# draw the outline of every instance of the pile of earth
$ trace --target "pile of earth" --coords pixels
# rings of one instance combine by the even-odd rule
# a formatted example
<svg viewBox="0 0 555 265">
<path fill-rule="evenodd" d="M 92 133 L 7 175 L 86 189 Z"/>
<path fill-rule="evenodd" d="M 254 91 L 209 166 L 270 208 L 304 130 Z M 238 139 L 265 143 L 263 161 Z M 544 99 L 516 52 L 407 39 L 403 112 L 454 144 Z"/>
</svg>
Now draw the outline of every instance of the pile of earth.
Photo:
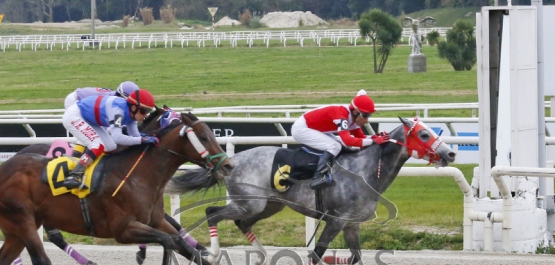
<svg viewBox="0 0 555 265">
<path fill-rule="evenodd" d="M 302 26 L 315 26 L 324 24 L 327 25 L 328 23 L 324 20 L 315 15 L 309 11 L 306 12 L 296 11 L 294 12 L 271 12 L 263 16 L 260 22 L 270 28 L 290 28 Z"/>
</svg>

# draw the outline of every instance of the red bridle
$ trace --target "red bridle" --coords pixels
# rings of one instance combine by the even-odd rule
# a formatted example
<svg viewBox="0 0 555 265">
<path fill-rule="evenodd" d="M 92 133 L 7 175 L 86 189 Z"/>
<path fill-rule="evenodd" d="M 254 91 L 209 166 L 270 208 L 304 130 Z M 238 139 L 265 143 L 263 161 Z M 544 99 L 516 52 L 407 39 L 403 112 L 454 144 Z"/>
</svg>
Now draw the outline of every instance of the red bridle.
<svg viewBox="0 0 555 265">
<path fill-rule="evenodd" d="M 439 162 L 441 158 L 436 152 L 437 148 L 439 148 L 443 142 L 430 128 L 420 122 L 419 122 L 418 118 L 415 118 L 412 127 L 404 125 L 404 129 L 405 133 L 406 143 L 396 141 L 394 142 L 398 144 L 407 147 L 408 155 L 414 158 L 428 160 L 430 164 L 435 162 Z M 429 131 L 430 139 L 426 142 L 422 141 L 418 136 L 417 133 L 423 129 Z"/>
</svg>

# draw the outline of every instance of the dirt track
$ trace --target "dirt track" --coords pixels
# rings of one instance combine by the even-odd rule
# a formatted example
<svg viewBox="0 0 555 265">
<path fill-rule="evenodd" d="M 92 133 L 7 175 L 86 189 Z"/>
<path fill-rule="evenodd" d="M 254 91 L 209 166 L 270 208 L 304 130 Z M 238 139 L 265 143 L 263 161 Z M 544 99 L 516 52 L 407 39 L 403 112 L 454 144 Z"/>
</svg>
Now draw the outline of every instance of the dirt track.
<svg viewBox="0 0 555 265">
<path fill-rule="evenodd" d="M 532 255 L 510 254 L 475 252 L 451 251 L 396 251 L 393 256 L 389 253 L 384 253 L 380 256 L 383 263 L 376 263 L 375 259 L 376 251 L 363 251 L 363 257 L 364 264 L 376 264 L 427 265 L 432 264 L 436 265 L 451 264 L 510 265 L 525 264 L 529 265 L 542 264 L 553 264 L 554 255 Z M 135 246 L 108 246 L 74 245 L 75 248 L 83 254 L 100 265 L 135 265 L 135 252 L 139 249 Z M 231 264 L 222 259 L 221 265 L 247 265 L 245 250 L 253 250 L 253 247 L 233 247 L 231 248 L 224 248 L 228 253 L 231 260 Z M 45 243 L 45 248 L 53 264 L 60 265 L 75 265 L 76 263 L 63 252 L 50 243 Z M 162 251 L 162 247 L 149 247 L 144 265 L 157 265 L 161 263 Z M 287 248 L 296 252 L 303 259 L 303 264 L 307 264 L 307 251 L 303 248 Z M 284 248 L 268 247 L 267 249 L 271 259 L 278 251 L 287 250 Z M 284 265 L 295 264 L 291 258 L 282 258 L 275 264 Z M 23 264 L 27 265 L 31 264 L 28 255 L 24 251 L 23 260 Z M 343 257 L 348 255 L 348 251 L 342 250 L 337 252 L 337 256 Z M 189 264 L 184 258 L 179 257 L 181 264 Z M 330 250 L 326 254 L 331 255 Z M 254 260 L 249 264 L 254 264 Z"/>
</svg>

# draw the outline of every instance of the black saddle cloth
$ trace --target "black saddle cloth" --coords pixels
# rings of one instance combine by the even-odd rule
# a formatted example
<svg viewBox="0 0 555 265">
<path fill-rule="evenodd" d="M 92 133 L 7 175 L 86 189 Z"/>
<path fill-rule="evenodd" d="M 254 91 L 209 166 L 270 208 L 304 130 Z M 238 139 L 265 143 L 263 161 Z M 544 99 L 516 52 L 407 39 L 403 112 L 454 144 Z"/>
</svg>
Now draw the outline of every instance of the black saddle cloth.
<svg viewBox="0 0 555 265">
<path fill-rule="evenodd" d="M 294 149 L 288 149 L 282 148 L 277 151 L 272 164 L 271 179 L 271 183 L 272 189 L 275 189 L 281 192 L 288 190 L 296 181 L 309 179 L 313 176 L 321 154 L 316 153 L 304 148 Z"/>
</svg>

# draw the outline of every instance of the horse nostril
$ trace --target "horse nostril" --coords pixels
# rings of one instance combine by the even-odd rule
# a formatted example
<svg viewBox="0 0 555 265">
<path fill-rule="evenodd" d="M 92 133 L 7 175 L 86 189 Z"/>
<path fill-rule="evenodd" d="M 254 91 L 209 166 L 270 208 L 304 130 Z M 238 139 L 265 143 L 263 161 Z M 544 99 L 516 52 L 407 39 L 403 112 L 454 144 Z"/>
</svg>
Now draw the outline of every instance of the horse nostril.
<svg viewBox="0 0 555 265">
<path fill-rule="evenodd" d="M 230 170 L 230 171 L 235 167 L 230 163 L 226 164 L 225 163 L 224 167 L 226 170 Z"/>
<path fill-rule="evenodd" d="M 449 152 L 448 156 L 452 158 L 454 158 L 456 155 L 457 154 L 453 152 Z"/>
</svg>

